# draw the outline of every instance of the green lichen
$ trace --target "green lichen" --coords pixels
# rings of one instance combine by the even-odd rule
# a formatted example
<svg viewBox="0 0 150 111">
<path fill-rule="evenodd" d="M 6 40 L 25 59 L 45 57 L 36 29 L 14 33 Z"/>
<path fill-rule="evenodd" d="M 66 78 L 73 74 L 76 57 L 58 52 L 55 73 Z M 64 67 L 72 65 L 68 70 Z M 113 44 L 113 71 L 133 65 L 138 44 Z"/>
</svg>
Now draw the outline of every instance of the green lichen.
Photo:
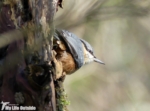
<svg viewBox="0 0 150 111">
<path fill-rule="evenodd" d="M 57 104 L 56 108 L 57 106 L 57 111 L 68 111 L 67 106 L 70 105 L 70 101 L 68 101 L 67 95 L 65 91 L 63 86 L 63 82 L 59 81 L 58 80 L 55 84 L 57 88 L 55 88 L 56 92 L 56 106 Z"/>
</svg>

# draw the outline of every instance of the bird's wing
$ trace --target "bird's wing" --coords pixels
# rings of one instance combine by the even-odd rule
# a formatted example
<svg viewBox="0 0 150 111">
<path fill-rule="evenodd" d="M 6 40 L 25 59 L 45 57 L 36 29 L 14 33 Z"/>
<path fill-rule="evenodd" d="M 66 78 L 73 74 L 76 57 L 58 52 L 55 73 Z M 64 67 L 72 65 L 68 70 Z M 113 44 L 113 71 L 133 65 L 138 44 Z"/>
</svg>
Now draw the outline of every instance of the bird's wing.
<svg viewBox="0 0 150 111">
<path fill-rule="evenodd" d="M 56 38 L 59 40 L 62 40 L 68 48 L 74 59 L 77 65 L 78 66 L 76 66 L 78 70 L 84 63 L 84 59 L 83 48 L 82 43 L 79 38 L 75 35 L 65 30 L 59 30 L 57 29 L 54 36 Z"/>
</svg>

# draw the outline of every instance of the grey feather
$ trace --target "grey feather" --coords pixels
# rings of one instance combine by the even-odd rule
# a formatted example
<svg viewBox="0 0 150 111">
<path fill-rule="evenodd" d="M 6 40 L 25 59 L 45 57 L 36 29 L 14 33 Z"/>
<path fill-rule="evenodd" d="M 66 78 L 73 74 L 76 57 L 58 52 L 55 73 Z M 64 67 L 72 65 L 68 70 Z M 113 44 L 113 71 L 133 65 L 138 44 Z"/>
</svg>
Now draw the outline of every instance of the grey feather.
<svg viewBox="0 0 150 111">
<path fill-rule="evenodd" d="M 75 35 L 74 34 L 69 32 L 65 30 L 60 30 L 58 29 L 55 31 L 54 38 L 55 39 L 63 41 L 68 48 L 70 50 L 68 50 L 72 55 L 76 63 L 76 68 L 79 69 L 82 65 L 83 67 L 84 61 L 84 56 L 82 43 L 80 39 L 81 38 L 79 38 Z"/>
<path fill-rule="evenodd" d="M 94 57 L 94 52 L 92 46 L 86 41 L 82 39 L 80 39 L 84 45 L 87 51 L 89 51 Z"/>
</svg>

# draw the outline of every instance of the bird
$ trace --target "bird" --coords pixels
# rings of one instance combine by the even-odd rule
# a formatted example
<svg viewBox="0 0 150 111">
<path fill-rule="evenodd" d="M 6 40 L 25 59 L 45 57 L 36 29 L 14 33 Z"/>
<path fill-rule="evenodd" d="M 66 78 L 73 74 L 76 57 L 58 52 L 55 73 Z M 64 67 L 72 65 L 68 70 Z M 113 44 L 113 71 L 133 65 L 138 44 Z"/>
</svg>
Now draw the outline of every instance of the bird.
<svg viewBox="0 0 150 111">
<path fill-rule="evenodd" d="M 54 57 L 54 64 L 55 62 L 57 67 L 58 66 L 56 69 L 58 68 L 58 74 L 55 75 L 59 75 L 58 79 L 60 76 L 62 74 L 59 73 L 63 73 L 62 75 L 69 75 L 75 72 L 79 69 L 86 64 L 88 64 L 92 62 L 96 62 L 102 64 L 104 64 L 105 63 L 98 59 L 97 59 L 95 55 L 92 47 L 87 41 L 82 39 L 78 37 L 74 34 L 66 30 L 58 29 L 56 29 L 54 34 L 53 45 L 53 49 L 55 52 Z M 60 68 L 62 65 L 62 69 Z"/>
</svg>

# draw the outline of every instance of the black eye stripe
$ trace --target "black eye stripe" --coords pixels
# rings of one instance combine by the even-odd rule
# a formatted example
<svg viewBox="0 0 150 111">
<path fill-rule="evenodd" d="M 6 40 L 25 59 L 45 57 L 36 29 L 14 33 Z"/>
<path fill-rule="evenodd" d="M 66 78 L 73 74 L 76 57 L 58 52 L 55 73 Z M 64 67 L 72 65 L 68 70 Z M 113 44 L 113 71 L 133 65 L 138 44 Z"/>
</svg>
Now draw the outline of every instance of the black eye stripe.
<svg viewBox="0 0 150 111">
<path fill-rule="evenodd" d="M 89 51 L 93 56 L 93 51 L 89 50 Z"/>
<path fill-rule="evenodd" d="M 80 39 L 86 49 L 90 54 L 94 55 L 94 52 L 92 46 L 86 41 L 82 39 Z"/>
</svg>

